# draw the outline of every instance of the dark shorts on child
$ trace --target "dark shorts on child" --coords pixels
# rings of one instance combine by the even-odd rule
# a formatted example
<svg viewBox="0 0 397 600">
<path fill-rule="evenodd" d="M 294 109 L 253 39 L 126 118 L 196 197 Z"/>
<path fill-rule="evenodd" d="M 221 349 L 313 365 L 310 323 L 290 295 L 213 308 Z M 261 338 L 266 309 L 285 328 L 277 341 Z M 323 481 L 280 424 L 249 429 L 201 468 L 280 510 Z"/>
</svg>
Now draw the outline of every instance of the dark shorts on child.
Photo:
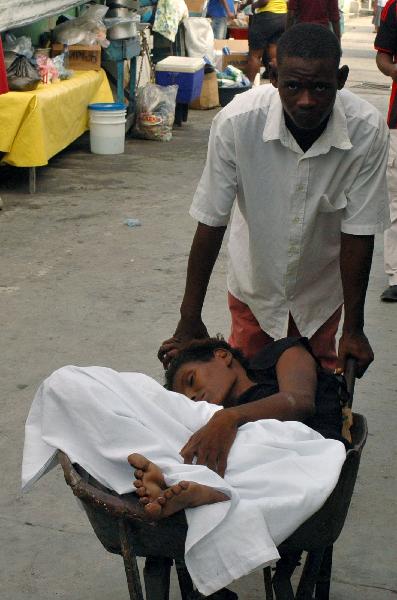
<svg viewBox="0 0 397 600">
<path fill-rule="evenodd" d="M 269 44 L 276 43 L 285 30 L 286 24 L 286 14 L 278 14 L 270 12 L 261 12 L 263 13 L 254 14 L 249 27 L 248 38 L 248 42 L 250 50 L 260 50 L 265 48 Z"/>
</svg>

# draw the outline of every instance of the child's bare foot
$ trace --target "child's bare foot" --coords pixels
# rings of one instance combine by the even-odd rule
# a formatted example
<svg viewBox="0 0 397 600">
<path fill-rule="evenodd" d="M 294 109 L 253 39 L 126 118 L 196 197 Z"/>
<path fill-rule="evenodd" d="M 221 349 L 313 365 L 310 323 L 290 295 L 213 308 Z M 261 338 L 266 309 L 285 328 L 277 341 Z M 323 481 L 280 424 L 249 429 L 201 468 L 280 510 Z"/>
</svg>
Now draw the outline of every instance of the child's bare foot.
<svg viewBox="0 0 397 600">
<path fill-rule="evenodd" d="M 145 503 L 145 511 L 151 520 L 158 520 L 169 516 L 177 512 L 186 508 L 191 508 L 223 501 L 229 500 L 229 497 L 215 489 L 195 482 L 186 481 L 182 481 L 166 489 L 156 500 Z"/>
<path fill-rule="evenodd" d="M 155 500 L 160 496 L 167 487 L 162 473 L 159 467 L 150 461 L 146 457 L 135 453 L 128 456 L 128 461 L 131 466 L 135 468 L 134 474 L 136 479 L 133 483 L 136 488 L 136 492 L 139 497 L 142 504 L 146 504 Z"/>
</svg>

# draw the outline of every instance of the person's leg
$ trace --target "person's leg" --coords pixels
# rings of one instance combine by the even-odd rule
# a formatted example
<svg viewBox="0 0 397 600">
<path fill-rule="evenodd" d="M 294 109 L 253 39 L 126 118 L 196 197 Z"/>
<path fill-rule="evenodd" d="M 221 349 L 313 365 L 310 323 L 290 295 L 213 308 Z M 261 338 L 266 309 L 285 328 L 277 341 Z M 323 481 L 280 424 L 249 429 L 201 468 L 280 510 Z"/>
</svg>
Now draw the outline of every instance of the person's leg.
<svg viewBox="0 0 397 600">
<path fill-rule="evenodd" d="M 257 74 L 259 73 L 263 55 L 266 45 L 266 32 L 263 30 L 266 25 L 266 20 L 262 14 L 253 15 L 249 25 L 248 36 L 248 44 L 249 48 L 248 61 L 245 73 L 249 80 L 253 83 Z"/>
<path fill-rule="evenodd" d="M 313 353 L 319 360 L 323 368 L 333 371 L 336 366 L 337 355 L 336 348 L 336 335 L 341 317 L 342 307 L 339 307 L 331 316 L 313 335 L 309 340 Z M 301 335 L 291 315 L 288 330 L 288 336 L 297 336 Z"/>
<path fill-rule="evenodd" d="M 236 298 L 228 292 L 228 303 L 231 316 L 231 332 L 228 341 L 232 347 L 241 349 L 245 356 L 251 358 L 266 345 L 275 340 L 262 330 L 257 320 L 247 305 Z"/>
<path fill-rule="evenodd" d="M 262 66 L 263 64 L 265 70 L 264 71 L 262 74 L 262 78 L 268 78 L 269 76 L 269 59 L 267 47 L 264 50 L 262 57 Z"/>
<path fill-rule="evenodd" d="M 275 43 L 269 43 L 267 47 L 269 68 L 277 66 L 276 65 L 276 60 L 277 44 Z"/>
<path fill-rule="evenodd" d="M 216 39 L 226 39 L 227 29 L 227 21 L 226 17 L 212 17 L 211 20 L 211 24 L 213 31 L 215 40 Z"/>
<path fill-rule="evenodd" d="M 267 44 L 269 64 L 270 68 L 277 66 L 276 56 L 277 50 L 277 44 L 279 39 L 284 32 L 286 27 L 286 15 L 274 15 L 268 20 L 267 27 L 267 38 L 268 46 Z"/>
<path fill-rule="evenodd" d="M 397 130 L 390 130 L 390 146 L 389 159 L 387 173 L 387 178 L 389 194 L 389 199 L 391 223 L 390 227 L 385 231 L 384 238 L 384 257 L 385 271 L 389 279 L 389 287 L 385 290 L 381 296 L 382 300 L 388 302 L 397 301 Z"/>
<path fill-rule="evenodd" d="M 253 83 L 257 74 L 259 73 L 263 54 L 263 48 L 259 49 L 249 49 L 248 60 L 245 74 L 252 83 Z"/>
</svg>

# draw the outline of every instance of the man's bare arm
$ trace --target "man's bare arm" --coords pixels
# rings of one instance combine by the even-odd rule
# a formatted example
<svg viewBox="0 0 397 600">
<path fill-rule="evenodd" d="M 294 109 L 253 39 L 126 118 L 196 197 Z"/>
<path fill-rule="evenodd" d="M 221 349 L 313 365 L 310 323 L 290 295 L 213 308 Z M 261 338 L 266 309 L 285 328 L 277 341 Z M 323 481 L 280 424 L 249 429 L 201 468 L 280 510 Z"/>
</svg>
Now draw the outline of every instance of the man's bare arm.
<svg viewBox="0 0 397 600">
<path fill-rule="evenodd" d="M 234 11 L 232 12 L 229 7 L 228 1 L 226 0 L 221 0 L 221 2 L 225 10 L 227 18 L 234 18 L 235 14 Z"/>
<path fill-rule="evenodd" d="M 378 51 L 376 58 L 376 62 L 379 69 L 384 75 L 391 77 L 393 81 L 397 81 L 397 64 L 394 64 L 392 55 L 387 53 Z"/>
<path fill-rule="evenodd" d="M 210 278 L 221 247 L 226 227 L 211 227 L 199 222 L 191 247 L 188 263 L 185 291 L 180 310 L 181 317 L 173 337 L 163 342 L 158 353 L 159 358 L 166 367 L 170 361 L 177 353 L 181 345 L 193 339 L 208 337 L 208 333 L 201 317 L 202 308 Z"/>
<path fill-rule="evenodd" d="M 341 238 L 340 264 L 344 301 L 344 319 L 342 335 L 339 344 L 337 368 L 343 371 L 348 355 L 357 359 L 357 374 L 360 378 L 374 358 L 372 349 L 364 332 L 364 310 L 365 300 L 372 260 L 374 244 L 374 236 L 353 235 L 342 233 Z"/>
</svg>

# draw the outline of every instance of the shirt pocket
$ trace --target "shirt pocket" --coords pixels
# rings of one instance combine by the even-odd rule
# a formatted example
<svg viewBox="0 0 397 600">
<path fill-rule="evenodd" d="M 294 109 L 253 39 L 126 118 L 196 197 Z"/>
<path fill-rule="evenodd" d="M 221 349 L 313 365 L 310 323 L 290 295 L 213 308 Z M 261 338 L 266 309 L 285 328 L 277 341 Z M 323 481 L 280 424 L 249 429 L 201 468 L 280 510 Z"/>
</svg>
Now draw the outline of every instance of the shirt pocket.
<svg viewBox="0 0 397 600">
<path fill-rule="evenodd" d="M 327 194 L 321 195 L 318 207 L 319 212 L 324 213 L 334 213 L 345 208 L 347 204 L 347 198 L 345 193 L 342 193 L 335 197 L 332 197 L 332 202 Z"/>
</svg>

